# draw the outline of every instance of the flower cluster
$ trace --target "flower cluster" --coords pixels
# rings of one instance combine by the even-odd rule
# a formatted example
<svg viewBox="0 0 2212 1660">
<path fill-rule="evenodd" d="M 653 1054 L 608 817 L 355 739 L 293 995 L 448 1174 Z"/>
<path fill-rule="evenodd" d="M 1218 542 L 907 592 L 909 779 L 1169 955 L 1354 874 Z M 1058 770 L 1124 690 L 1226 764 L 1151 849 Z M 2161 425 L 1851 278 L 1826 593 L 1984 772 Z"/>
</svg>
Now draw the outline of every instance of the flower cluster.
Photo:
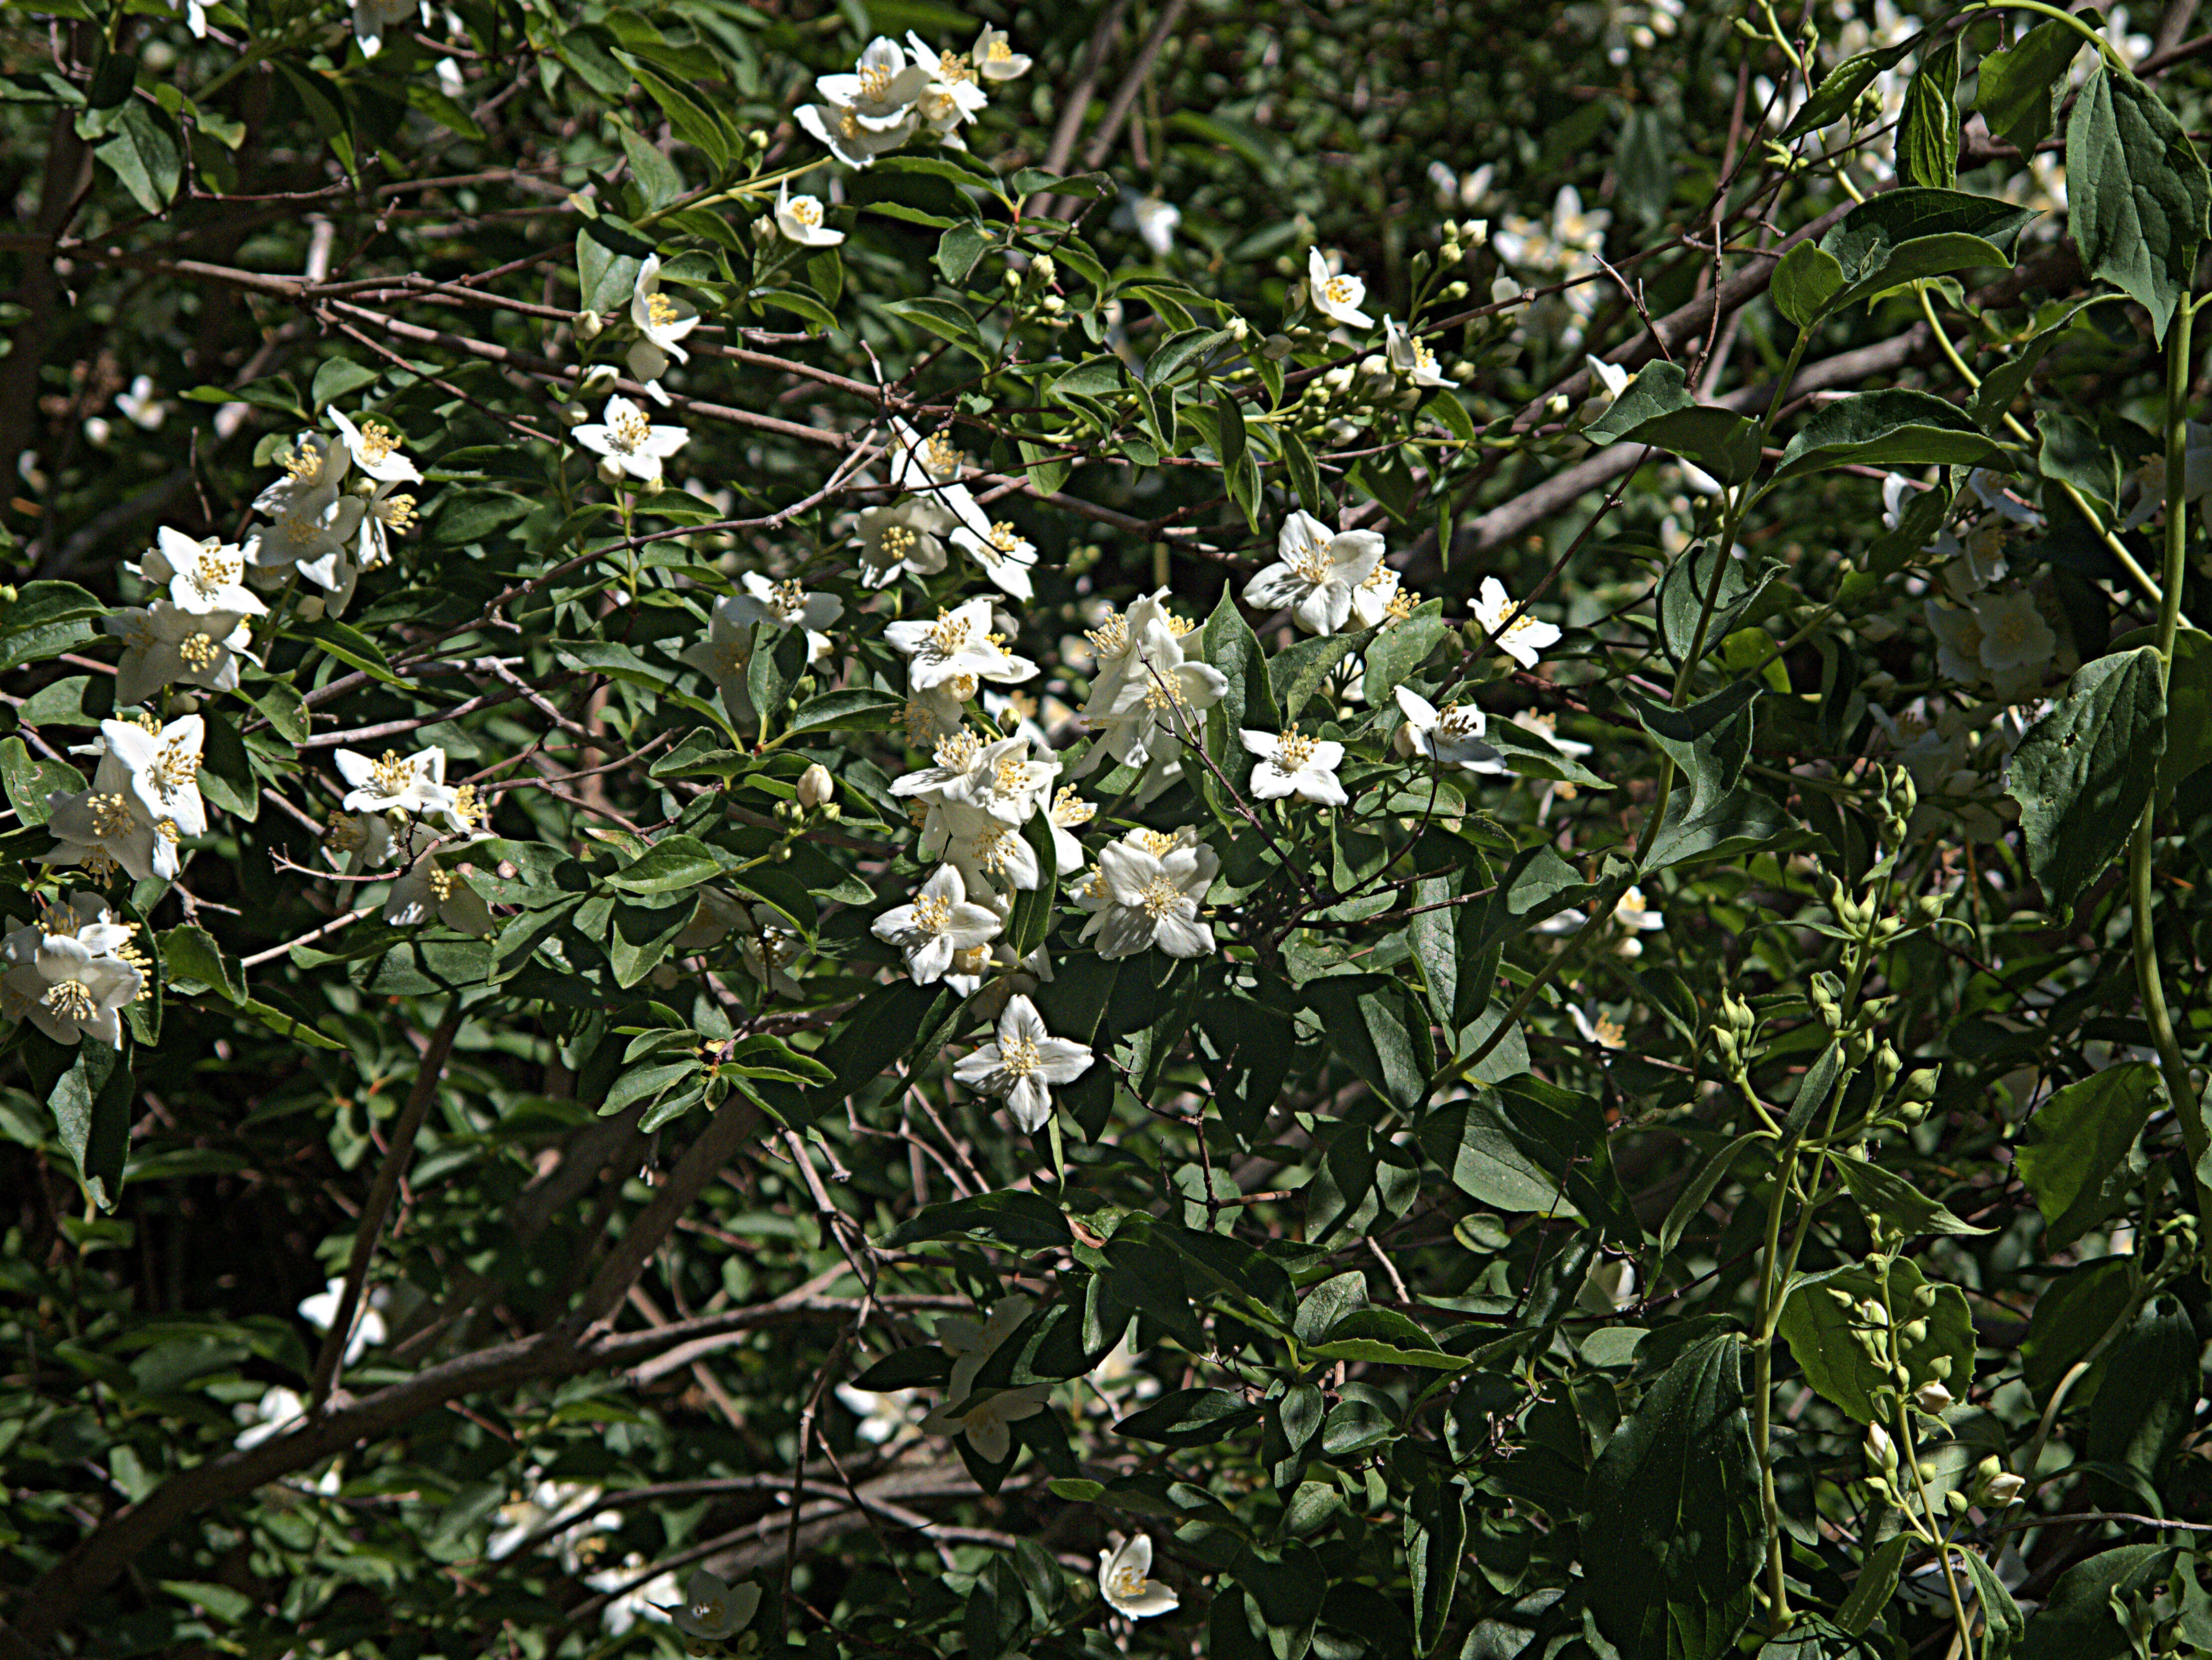
<svg viewBox="0 0 2212 1660">
<path fill-rule="evenodd" d="M 120 1011 L 149 991 L 148 961 L 132 945 L 137 925 L 118 921 L 98 895 L 79 891 L 45 905 L 38 920 L 0 937 L 0 959 L 8 965 L 0 976 L 0 1012 L 11 1020 L 27 1020 L 48 1037 L 61 1043 L 76 1045 L 87 1034 L 112 1047 L 120 1047 Z"/>
<path fill-rule="evenodd" d="M 253 507 L 268 522 L 251 530 L 241 549 L 251 581 L 271 588 L 304 579 L 323 591 L 320 599 L 302 603 L 304 614 L 342 615 L 356 592 L 361 573 L 383 566 L 391 557 L 390 537 L 412 528 L 418 499 L 401 486 L 422 483 L 422 474 L 402 450 L 403 436 L 386 421 L 365 414 L 357 423 L 334 408 L 327 411 L 339 435 L 337 441 L 305 432 L 281 459 L 285 473 L 258 495 Z M 236 684 L 234 668 L 227 684 Z"/>
<path fill-rule="evenodd" d="M 926 127 L 940 143 L 964 149 L 958 130 L 975 120 L 989 102 L 985 83 L 1018 78 L 1030 68 L 1030 59 L 1012 51 L 1004 32 L 986 26 L 967 55 L 933 47 L 909 31 L 905 46 L 887 37 L 878 37 L 864 50 L 852 72 L 817 76 L 815 88 L 821 101 L 798 108 L 795 119 L 810 135 L 827 147 L 838 161 L 855 168 L 871 167 L 878 155 L 901 149 Z"/>
</svg>

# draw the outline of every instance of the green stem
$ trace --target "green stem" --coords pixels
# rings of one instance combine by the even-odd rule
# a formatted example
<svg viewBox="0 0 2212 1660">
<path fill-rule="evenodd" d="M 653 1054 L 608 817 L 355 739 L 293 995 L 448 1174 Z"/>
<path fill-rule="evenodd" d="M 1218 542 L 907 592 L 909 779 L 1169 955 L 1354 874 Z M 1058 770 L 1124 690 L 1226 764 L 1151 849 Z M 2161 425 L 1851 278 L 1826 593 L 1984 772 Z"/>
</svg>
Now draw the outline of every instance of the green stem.
<svg viewBox="0 0 2212 1660">
<path fill-rule="evenodd" d="M 2130 866 L 2132 946 L 2140 991 L 2169 1101 L 2179 1122 L 2193 1170 L 2202 1171 L 2209 1140 L 2187 1063 L 2173 1027 L 2163 989 L 2152 918 L 2153 847 L 2157 803 L 2155 790 L 2136 824 L 2130 844 Z M 2163 674 L 2168 674 L 2179 622 L 2179 599 L 2186 540 L 2186 406 L 2191 379 L 2194 305 L 2185 301 L 2174 313 L 2167 343 L 2166 515 L 2162 600 L 2156 636 Z M 2212 1197 L 2200 1173 L 2197 1181 L 2199 1215 L 2212 1216 Z"/>
</svg>

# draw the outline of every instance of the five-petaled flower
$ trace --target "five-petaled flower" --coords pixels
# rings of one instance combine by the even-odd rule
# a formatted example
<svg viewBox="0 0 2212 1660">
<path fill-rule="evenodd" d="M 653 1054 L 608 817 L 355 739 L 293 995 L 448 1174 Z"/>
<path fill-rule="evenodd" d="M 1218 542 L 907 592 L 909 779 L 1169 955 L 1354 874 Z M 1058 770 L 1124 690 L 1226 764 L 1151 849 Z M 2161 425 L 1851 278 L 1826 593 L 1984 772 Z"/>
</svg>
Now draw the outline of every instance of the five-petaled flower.
<svg viewBox="0 0 2212 1660">
<path fill-rule="evenodd" d="M 1310 634 L 1328 635 L 1343 629 L 1354 610 L 1354 594 L 1378 568 L 1387 548 L 1382 534 L 1370 531 L 1331 532 L 1322 520 L 1301 509 L 1288 515 L 1279 533 L 1277 561 L 1263 568 L 1248 582 L 1243 598 L 1255 609 L 1288 607 L 1299 627 Z"/>
<path fill-rule="evenodd" d="M 1213 952 L 1216 945 L 1211 927 L 1198 919 L 1203 900 L 1219 869 L 1219 856 L 1188 825 L 1175 832 L 1135 830 L 1102 850 L 1091 884 L 1078 896 L 1078 903 L 1095 910 L 1079 937 L 1097 937 L 1099 956 L 1108 958 L 1125 958 L 1154 946 L 1173 958 L 1193 958 Z"/>
<path fill-rule="evenodd" d="M 1051 1117 L 1050 1085 L 1071 1082 L 1093 1065 L 1093 1052 L 1085 1045 L 1052 1037 L 1027 995 L 1011 997 L 998 1022 L 995 1042 L 982 1045 L 956 1064 L 954 1074 L 958 1081 L 978 1091 L 1003 1097 L 1017 1122 L 1030 1134 L 1041 1129 Z"/>
<path fill-rule="evenodd" d="M 1510 771 L 1499 751 L 1484 740 L 1487 725 L 1483 713 L 1473 705 L 1449 704 L 1441 711 L 1422 696 L 1402 685 L 1395 689 L 1395 696 L 1405 718 L 1395 739 L 1401 754 L 1420 754 L 1441 764 L 1479 774 L 1495 775 Z"/>
<path fill-rule="evenodd" d="M 956 954 L 985 944 L 1000 933 L 1003 924 L 995 912 L 969 900 L 963 878 L 956 866 L 945 863 L 932 874 L 912 902 L 884 913 L 872 925 L 875 936 L 902 951 L 914 984 L 927 984 L 942 978 L 952 965 Z"/>
<path fill-rule="evenodd" d="M 1315 309 L 1334 321 L 1358 328 L 1372 327 L 1373 319 L 1360 308 L 1366 295 L 1364 281 L 1358 277 L 1332 273 L 1318 246 L 1309 249 L 1308 289 L 1310 301 Z"/>
<path fill-rule="evenodd" d="M 603 457 L 598 471 L 604 482 L 614 485 L 625 476 L 646 484 L 658 484 L 663 477 L 663 464 L 688 441 L 690 435 L 682 427 L 652 425 L 637 404 L 617 393 L 608 398 L 602 423 L 577 426 L 572 435 L 579 444 Z"/>
<path fill-rule="evenodd" d="M 1345 754 L 1343 744 L 1305 736 L 1294 726 L 1279 734 L 1242 728 L 1238 736 L 1243 747 L 1258 758 L 1250 778 L 1250 791 L 1261 800 L 1277 800 L 1294 794 L 1322 805 L 1344 806 L 1349 799 L 1335 772 Z"/>
</svg>

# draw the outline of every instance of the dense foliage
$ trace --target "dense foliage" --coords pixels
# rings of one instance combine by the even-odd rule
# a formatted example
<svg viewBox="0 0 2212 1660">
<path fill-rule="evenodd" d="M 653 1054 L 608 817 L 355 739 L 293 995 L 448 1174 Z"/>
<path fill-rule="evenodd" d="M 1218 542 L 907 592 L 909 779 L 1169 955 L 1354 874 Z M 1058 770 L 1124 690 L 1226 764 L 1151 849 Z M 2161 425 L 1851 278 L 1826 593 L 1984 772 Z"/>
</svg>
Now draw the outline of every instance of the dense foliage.
<svg viewBox="0 0 2212 1660">
<path fill-rule="evenodd" d="M 1020 1656 L 2118 1658 L 2212 1652 L 2203 1381 L 2212 853 L 2212 448 L 2193 315 L 2212 187 L 2196 142 L 2212 79 L 2187 0 L 2154 17 L 2035 4 L 1101 1 L 1075 8 L 397 0 L 17 0 L 0 23 L 5 259 L 0 821 L 0 1654 Z"/>
</svg>

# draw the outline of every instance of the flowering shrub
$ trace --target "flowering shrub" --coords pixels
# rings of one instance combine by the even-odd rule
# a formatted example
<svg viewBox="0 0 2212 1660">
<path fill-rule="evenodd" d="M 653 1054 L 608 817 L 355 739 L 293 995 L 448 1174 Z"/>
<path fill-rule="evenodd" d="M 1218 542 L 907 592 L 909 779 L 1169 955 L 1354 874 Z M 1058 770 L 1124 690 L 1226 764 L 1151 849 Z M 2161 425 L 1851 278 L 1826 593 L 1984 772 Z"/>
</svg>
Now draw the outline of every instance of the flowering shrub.
<svg viewBox="0 0 2212 1660">
<path fill-rule="evenodd" d="M 0 1655 L 1194 1654 L 1260 1657 L 2151 1656 L 2211 1651 L 2202 1218 L 2212 1181 L 2203 1063 L 2212 595 L 2194 309 L 2212 185 L 2197 152 L 2209 36 L 2038 3 L 1266 7 L 623 6 L 27 3 L 11 12 L 4 107 L 19 192 L 0 438 L 10 463 L 0 749 L 0 1168 L 7 1173 Z"/>
</svg>

